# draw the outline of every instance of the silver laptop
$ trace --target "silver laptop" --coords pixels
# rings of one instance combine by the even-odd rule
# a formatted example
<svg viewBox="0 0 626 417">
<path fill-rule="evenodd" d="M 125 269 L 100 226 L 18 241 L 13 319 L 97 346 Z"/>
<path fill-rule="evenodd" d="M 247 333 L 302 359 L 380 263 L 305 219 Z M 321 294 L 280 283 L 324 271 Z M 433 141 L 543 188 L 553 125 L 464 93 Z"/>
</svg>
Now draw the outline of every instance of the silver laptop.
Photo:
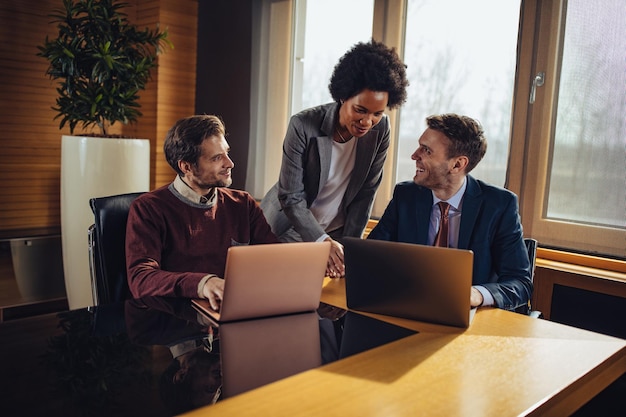
<svg viewBox="0 0 626 417">
<path fill-rule="evenodd" d="M 470 308 L 470 295 L 472 282 L 473 252 L 469 250 L 436 247 L 424 245 L 355 238 L 343 238 L 346 273 L 346 290 L 347 306 L 351 309 L 458 327 L 468 327 L 475 311 Z"/>
<path fill-rule="evenodd" d="M 194 307 L 218 323 L 239 320 L 313 311 L 318 308 L 330 250 L 330 242 L 298 242 L 296 243 L 286 243 L 251 245 L 230 247 L 228 251 L 225 272 L 224 295 L 219 311 L 212 310 L 208 300 L 192 299 Z"/>
</svg>

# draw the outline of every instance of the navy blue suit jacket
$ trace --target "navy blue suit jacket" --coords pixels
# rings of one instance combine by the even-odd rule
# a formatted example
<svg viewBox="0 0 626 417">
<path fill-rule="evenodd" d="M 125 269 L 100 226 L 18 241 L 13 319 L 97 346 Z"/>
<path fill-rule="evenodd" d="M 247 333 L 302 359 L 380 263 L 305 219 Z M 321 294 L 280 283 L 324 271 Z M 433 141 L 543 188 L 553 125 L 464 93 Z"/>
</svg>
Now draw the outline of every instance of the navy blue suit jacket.
<svg viewBox="0 0 626 417">
<path fill-rule="evenodd" d="M 473 275 L 473 285 L 483 285 L 493 296 L 497 307 L 509 310 L 528 304 L 533 288 L 528 254 L 523 239 L 523 234 L 519 214 L 517 196 L 508 190 L 493 186 L 467 175 L 467 187 L 462 201 L 458 248 L 472 250 L 474 254 Z M 369 235 L 368 239 L 373 239 L 422 244 L 427 244 L 430 215 L 433 202 L 432 191 L 409 180 L 396 185 L 392 199 L 379 222 Z"/>
</svg>

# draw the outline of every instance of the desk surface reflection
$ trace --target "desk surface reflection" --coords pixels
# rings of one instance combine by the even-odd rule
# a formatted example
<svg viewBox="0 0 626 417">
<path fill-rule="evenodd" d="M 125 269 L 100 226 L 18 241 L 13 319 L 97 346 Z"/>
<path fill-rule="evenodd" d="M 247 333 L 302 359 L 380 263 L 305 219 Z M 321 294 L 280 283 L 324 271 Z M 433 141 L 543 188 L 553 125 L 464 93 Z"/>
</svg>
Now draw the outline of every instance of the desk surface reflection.
<svg viewBox="0 0 626 417">
<path fill-rule="evenodd" d="M 192 307 L 189 299 L 143 298 L 95 308 L 72 311 L 3 323 L 0 327 L 0 344 L 2 351 L 1 388 L 6 400 L 2 409 L 10 415 L 46 416 L 101 415 L 170 416 L 204 406 L 269 383 L 416 333 L 412 331 L 322 303 L 317 311 L 291 315 L 214 325 Z"/>
</svg>

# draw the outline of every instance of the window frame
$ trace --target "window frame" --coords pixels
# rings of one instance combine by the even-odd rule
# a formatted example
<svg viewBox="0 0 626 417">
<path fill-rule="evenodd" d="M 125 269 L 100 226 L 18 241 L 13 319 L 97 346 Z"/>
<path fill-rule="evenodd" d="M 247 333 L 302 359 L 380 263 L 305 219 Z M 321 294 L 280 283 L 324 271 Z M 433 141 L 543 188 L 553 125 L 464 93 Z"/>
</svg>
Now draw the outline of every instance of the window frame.
<svg viewBox="0 0 626 417">
<path fill-rule="evenodd" d="M 546 219 L 543 211 L 554 125 L 558 66 L 564 29 L 562 23 L 565 0 L 522 0 L 521 5 L 516 69 L 508 162 L 505 187 L 519 196 L 520 212 L 525 236 L 537 239 L 542 247 L 557 250 L 545 251 L 547 255 L 558 252 L 594 254 L 607 261 L 607 269 L 615 270 L 615 259 L 621 269 L 626 259 L 626 231 L 595 226 L 588 226 Z M 259 25 L 259 61 L 254 84 L 270 86 L 257 91 L 257 96 L 252 98 L 252 114 L 257 123 L 251 133 L 251 144 L 249 176 L 246 187 L 256 198 L 261 198 L 278 177 L 279 165 L 276 161 L 281 152 L 282 142 L 289 117 L 291 68 L 295 19 L 293 8 L 294 0 L 264 0 L 264 17 Z M 406 0 L 374 0 L 373 38 L 395 47 L 403 57 L 406 16 Z M 383 180 L 378 190 L 373 209 L 373 218 L 382 213 L 390 200 L 394 185 L 400 109 L 389 111 L 392 137 L 388 157 L 385 163 Z M 545 84 L 537 90 L 535 104 L 529 104 L 531 80 L 538 71 L 546 72 Z M 587 243 L 581 247 L 581 235 Z M 272 25 L 273 21 L 278 21 L 281 25 Z"/>
<path fill-rule="evenodd" d="M 588 225 L 546 218 L 550 159 L 554 138 L 560 64 L 563 48 L 565 0 L 524 0 L 522 8 L 522 17 L 520 26 L 518 68 L 514 98 L 514 109 L 508 171 L 506 187 L 519 196 L 521 217 L 525 235 L 535 238 L 545 247 L 594 255 L 624 258 L 626 251 L 626 231 L 615 228 Z M 540 72 L 545 72 L 544 85 L 537 88 L 534 104 L 529 103 L 532 80 Z"/>
</svg>

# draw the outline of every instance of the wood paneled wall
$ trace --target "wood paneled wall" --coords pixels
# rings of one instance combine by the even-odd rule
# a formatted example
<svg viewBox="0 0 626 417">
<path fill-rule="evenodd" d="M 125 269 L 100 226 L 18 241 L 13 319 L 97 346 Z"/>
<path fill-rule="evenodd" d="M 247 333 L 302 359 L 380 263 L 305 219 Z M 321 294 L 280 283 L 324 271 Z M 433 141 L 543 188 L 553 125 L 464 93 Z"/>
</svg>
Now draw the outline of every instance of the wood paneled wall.
<svg viewBox="0 0 626 417">
<path fill-rule="evenodd" d="M 25 229 L 54 229 L 60 227 L 60 178 L 61 134 L 69 134 L 69 128 L 59 130 L 53 107 L 56 97 L 55 83 L 46 77 L 47 62 L 36 55 L 46 36 L 56 36 L 56 26 L 48 16 L 55 9 L 62 7 L 62 0 L 6 0 L 0 3 L 0 127 L 2 131 L 0 139 L 0 232 L 2 236 L 21 235 Z M 151 139 L 151 190 L 172 180 L 174 173 L 163 158 L 162 147 L 166 132 L 175 120 L 194 113 L 196 74 L 197 16 L 198 0 L 128 0 L 130 7 L 125 10 L 130 20 L 142 27 L 152 27 L 158 23 L 161 28 L 167 28 L 174 47 L 159 58 L 159 64 L 140 100 L 143 115 L 136 125 L 114 127 L 114 131 L 125 135 Z M 75 133 L 80 133 L 78 126 Z"/>
</svg>

